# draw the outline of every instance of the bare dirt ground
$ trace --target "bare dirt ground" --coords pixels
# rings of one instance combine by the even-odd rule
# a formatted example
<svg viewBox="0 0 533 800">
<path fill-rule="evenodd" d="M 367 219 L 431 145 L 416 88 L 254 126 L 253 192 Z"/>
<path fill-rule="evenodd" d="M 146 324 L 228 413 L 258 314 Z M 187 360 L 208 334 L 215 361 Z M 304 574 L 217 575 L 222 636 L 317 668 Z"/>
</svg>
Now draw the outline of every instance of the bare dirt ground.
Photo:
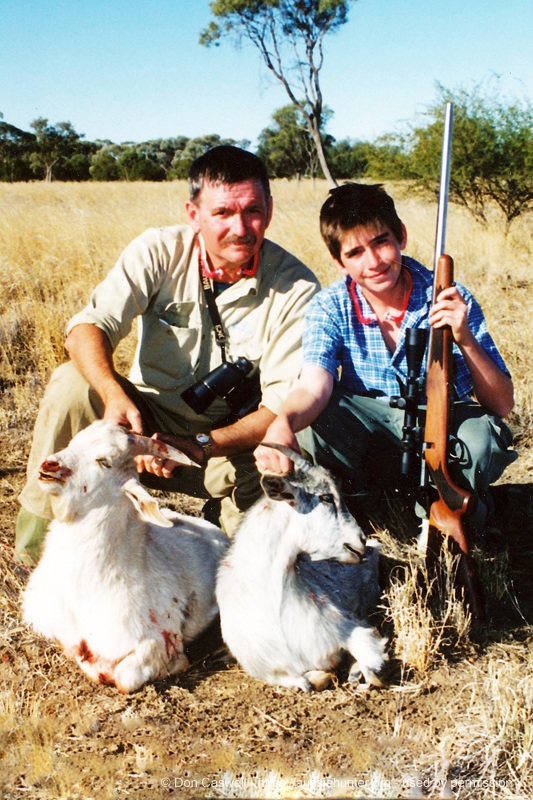
<svg viewBox="0 0 533 800">
<path fill-rule="evenodd" d="M 499 598 L 489 597 L 490 624 L 480 641 L 461 646 L 458 650 L 442 648 L 441 656 L 425 675 L 409 672 L 393 662 L 390 689 L 360 693 L 340 676 L 337 685 L 320 693 L 305 694 L 266 685 L 247 677 L 223 649 L 216 626 L 192 652 L 196 664 L 186 675 L 151 685 L 128 697 L 111 688 L 91 684 L 53 644 L 36 637 L 21 624 L 18 603 L 28 572 L 12 564 L 12 544 L 18 492 L 22 485 L 30 434 L 8 429 L 0 475 L 1 542 L 0 731 L 0 782 L 5 800 L 28 797 L 36 800 L 129 798 L 152 800 L 170 797 L 518 797 L 508 746 L 499 742 L 493 753 L 482 737 L 487 724 L 474 707 L 474 693 L 486 692 L 490 721 L 490 672 L 495 664 L 512 664 L 527 674 L 533 651 L 533 613 L 532 580 L 533 488 L 530 474 L 511 470 L 504 485 L 496 489 L 499 532 L 492 529 L 485 543 L 488 569 L 495 554 L 505 554 L 507 591 Z M 488 786 L 482 783 L 489 757 L 494 759 Z M 394 632 L 384 620 L 382 625 L 394 643 Z"/>
</svg>

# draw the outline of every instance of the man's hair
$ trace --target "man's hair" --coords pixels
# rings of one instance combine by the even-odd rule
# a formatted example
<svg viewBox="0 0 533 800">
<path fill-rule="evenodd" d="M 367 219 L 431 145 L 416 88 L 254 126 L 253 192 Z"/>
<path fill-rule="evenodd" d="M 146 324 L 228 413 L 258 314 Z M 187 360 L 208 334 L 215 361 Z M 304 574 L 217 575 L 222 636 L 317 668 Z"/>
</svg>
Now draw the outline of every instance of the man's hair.
<svg viewBox="0 0 533 800">
<path fill-rule="evenodd" d="M 342 234 L 356 227 L 373 225 L 377 223 L 389 227 L 399 244 L 403 237 L 401 220 L 398 216 L 392 199 L 383 188 L 382 184 L 367 185 L 349 182 L 338 187 L 331 189 L 328 197 L 322 206 L 320 213 L 320 232 L 325 243 L 334 259 L 340 262 L 340 241 Z"/>
<path fill-rule="evenodd" d="M 189 198 L 193 203 L 197 200 L 204 183 L 213 184 L 234 184 L 249 180 L 258 180 L 262 185 L 267 201 L 270 197 L 270 187 L 268 174 L 265 165 L 259 157 L 249 152 L 237 147 L 229 145 L 220 145 L 209 150 L 194 161 L 189 172 Z"/>
</svg>

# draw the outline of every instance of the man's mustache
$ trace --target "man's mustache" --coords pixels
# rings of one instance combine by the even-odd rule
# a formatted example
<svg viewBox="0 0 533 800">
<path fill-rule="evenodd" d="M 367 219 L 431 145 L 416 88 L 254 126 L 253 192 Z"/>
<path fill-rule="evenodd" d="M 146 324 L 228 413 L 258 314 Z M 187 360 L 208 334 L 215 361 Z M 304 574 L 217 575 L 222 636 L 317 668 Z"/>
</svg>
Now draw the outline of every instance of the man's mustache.
<svg viewBox="0 0 533 800">
<path fill-rule="evenodd" d="M 255 245 L 257 240 L 255 235 L 251 234 L 248 234 L 244 236 L 230 236 L 225 238 L 222 242 L 223 245 L 237 244 L 242 245 Z"/>
</svg>

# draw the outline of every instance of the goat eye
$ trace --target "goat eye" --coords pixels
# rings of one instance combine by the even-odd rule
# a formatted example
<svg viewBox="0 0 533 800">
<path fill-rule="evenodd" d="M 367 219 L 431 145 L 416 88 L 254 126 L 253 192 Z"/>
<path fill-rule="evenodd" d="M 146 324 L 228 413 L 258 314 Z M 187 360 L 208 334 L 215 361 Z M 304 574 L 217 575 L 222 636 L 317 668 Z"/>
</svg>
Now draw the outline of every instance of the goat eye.
<svg viewBox="0 0 533 800">
<path fill-rule="evenodd" d="M 96 460 L 99 465 L 103 468 L 108 469 L 110 469 L 112 466 L 111 462 L 106 458 L 100 458 Z"/>
<path fill-rule="evenodd" d="M 335 500 L 334 495 L 329 493 L 327 493 L 319 496 L 320 501 L 329 504 L 334 504 Z"/>
</svg>

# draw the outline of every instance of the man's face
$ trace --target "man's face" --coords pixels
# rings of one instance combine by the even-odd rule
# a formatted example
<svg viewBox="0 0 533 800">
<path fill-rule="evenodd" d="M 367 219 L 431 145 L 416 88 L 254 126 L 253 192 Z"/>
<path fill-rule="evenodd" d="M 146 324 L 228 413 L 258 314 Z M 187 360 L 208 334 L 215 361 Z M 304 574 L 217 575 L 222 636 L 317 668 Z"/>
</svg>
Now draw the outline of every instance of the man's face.
<svg viewBox="0 0 533 800">
<path fill-rule="evenodd" d="M 204 183 L 196 202 L 189 201 L 186 205 L 188 216 L 195 232 L 201 234 L 213 269 L 223 269 L 230 275 L 240 273 L 241 268 L 247 265 L 261 246 L 272 215 L 272 198 L 267 200 L 261 183 L 257 180 L 248 180 L 235 184 L 216 184 Z"/>
<path fill-rule="evenodd" d="M 340 259 L 337 263 L 344 275 L 348 275 L 367 293 L 384 296 L 388 291 L 395 289 L 401 270 L 401 252 L 405 247 L 407 236 L 405 228 L 402 224 L 403 238 L 399 243 L 390 229 L 386 225 L 379 224 L 364 226 L 358 226 L 344 233 L 340 241 Z"/>
</svg>

